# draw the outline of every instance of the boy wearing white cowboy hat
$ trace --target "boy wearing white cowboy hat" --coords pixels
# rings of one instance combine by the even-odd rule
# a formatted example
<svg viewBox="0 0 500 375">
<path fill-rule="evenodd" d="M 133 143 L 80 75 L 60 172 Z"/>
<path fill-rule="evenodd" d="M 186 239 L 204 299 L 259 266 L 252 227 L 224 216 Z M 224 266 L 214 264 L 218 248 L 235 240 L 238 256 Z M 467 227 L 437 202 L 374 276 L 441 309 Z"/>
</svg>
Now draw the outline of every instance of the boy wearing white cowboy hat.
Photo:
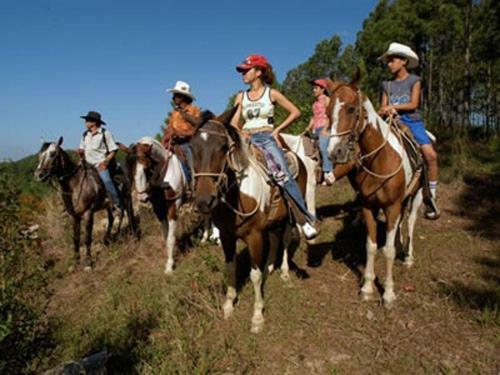
<svg viewBox="0 0 500 375">
<path fill-rule="evenodd" d="M 190 169 L 192 165 L 192 156 L 189 141 L 195 130 L 191 124 L 182 116 L 181 111 L 187 114 L 195 117 L 199 117 L 201 113 L 200 109 L 191 103 L 196 99 L 191 92 L 190 85 L 183 81 L 177 81 L 174 87 L 165 91 L 173 94 L 172 99 L 174 109 L 171 114 L 162 140 L 163 145 L 168 149 L 171 149 L 173 145 L 178 146 L 182 151 L 188 164 L 185 169 L 185 173 L 188 181 L 190 177 Z"/>
<path fill-rule="evenodd" d="M 426 212 L 426 218 L 431 219 L 438 219 L 440 215 L 435 200 L 438 176 L 438 171 L 437 154 L 425 130 L 424 124 L 419 109 L 419 103 L 421 91 L 421 77 L 409 73 L 408 69 L 416 68 L 419 63 L 419 59 L 416 53 L 408 46 L 398 43 L 391 43 L 388 50 L 378 59 L 386 64 L 393 76 L 393 79 L 383 82 L 383 89 L 381 105 L 379 112 L 381 115 L 398 114 L 401 122 L 409 128 L 420 147 L 421 151 L 428 166 L 428 173 L 429 187 L 431 194 L 431 200 L 428 205 Z"/>
</svg>

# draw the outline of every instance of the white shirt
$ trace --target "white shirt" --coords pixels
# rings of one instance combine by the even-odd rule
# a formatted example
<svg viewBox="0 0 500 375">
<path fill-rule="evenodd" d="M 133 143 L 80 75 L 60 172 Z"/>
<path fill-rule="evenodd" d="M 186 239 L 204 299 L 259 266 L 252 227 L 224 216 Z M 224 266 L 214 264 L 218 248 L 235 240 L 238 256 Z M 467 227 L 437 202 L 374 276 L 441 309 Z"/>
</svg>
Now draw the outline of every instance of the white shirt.
<svg viewBox="0 0 500 375">
<path fill-rule="evenodd" d="M 109 130 L 105 130 L 100 127 L 94 135 L 90 130 L 85 133 L 82 137 L 79 148 L 84 150 L 85 160 L 89 163 L 95 166 L 104 161 L 108 153 L 118 150 L 118 147 L 110 131 Z M 106 145 L 104 141 L 105 136 L 108 149 L 106 149 Z"/>
<path fill-rule="evenodd" d="M 242 105 L 242 115 L 245 122 L 242 130 L 249 130 L 261 128 L 268 128 L 272 131 L 274 124 L 273 125 L 274 117 L 274 105 L 271 99 L 271 88 L 267 85 L 260 99 L 252 100 L 248 97 L 246 90 L 243 94 Z"/>
</svg>

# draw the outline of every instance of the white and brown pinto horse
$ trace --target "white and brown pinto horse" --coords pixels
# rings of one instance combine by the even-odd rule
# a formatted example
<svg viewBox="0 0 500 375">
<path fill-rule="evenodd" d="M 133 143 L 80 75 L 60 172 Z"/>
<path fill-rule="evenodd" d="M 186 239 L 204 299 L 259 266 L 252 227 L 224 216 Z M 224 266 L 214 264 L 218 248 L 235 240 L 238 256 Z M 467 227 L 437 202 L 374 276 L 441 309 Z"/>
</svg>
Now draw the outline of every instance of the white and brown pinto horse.
<svg viewBox="0 0 500 375">
<path fill-rule="evenodd" d="M 210 215 L 214 223 L 220 230 L 220 237 L 225 257 L 228 287 L 223 308 L 225 319 L 232 315 L 237 294 L 236 283 L 236 239 L 242 239 L 248 246 L 251 264 L 250 278 L 254 286 L 255 298 L 251 331 L 255 333 L 261 331 L 264 322 L 263 311 L 264 306 L 263 286 L 268 267 L 274 264 L 278 251 L 283 249 L 284 253 L 282 265 L 286 263 L 286 269 L 282 268 L 283 276 L 288 277 L 287 250 L 292 251 L 291 246 L 297 246 L 299 236 L 298 230 L 286 203 L 279 193 L 279 188 L 268 183 L 267 175 L 248 152 L 248 147 L 236 129 L 229 124 L 236 107 L 217 117 L 207 112 L 196 122 L 191 122 L 198 128 L 191 141 L 194 164 L 194 198 L 201 212 Z M 306 183 L 306 171 L 300 162 L 298 184 L 304 193 Z"/>
<path fill-rule="evenodd" d="M 386 276 L 383 296 L 384 304 L 389 307 L 395 299 L 393 276 L 393 267 L 396 251 L 395 242 L 406 208 L 409 208 L 408 227 L 408 251 L 405 262 L 409 267 L 413 262 L 413 233 L 418 211 L 423 199 L 420 179 L 413 173 L 408 156 L 398 136 L 389 125 L 378 115 L 369 99 L 358 88 L 355 82 L 343 83 L 330 81 L 331 102 L 328 110 L 331 115 L 332 124 L 328 151 L 335 166 L 335 177 L 339 178 L 348 173 L 352 185 L 360 194 L 367 233 L 366 247 L 367 257 L 363 285 L 361 290 L 362 298 L 368 300 L 374 298 L 375 289 L 374 284 L 375 277 L 374 264 L 377 247 L 377 224 L 376 217 L 379 210 L 383 210 L 386 218 L 386 241 L 383 250 L 386 260 Z"/>
<path fill-rule="evenodd" d="M 167 253 L 167 259 L 164 272 L 168 274 L 173 271 L 174 263 L 174 252 L 176 245 L 176 239 L 175 232 L 177 224 L 178 212 L 185 196 L 186 182 L 180 162 L 176 155 L 165 149 L 161 143 L 150 137 L 143 137 L 134 145 L 130 148 L 127 160 L 134 181 L 138 199 L 142 202 L 150 202 L 156 216 L 160 222 L 162 234 L 165 241 Z"/>
</svg>

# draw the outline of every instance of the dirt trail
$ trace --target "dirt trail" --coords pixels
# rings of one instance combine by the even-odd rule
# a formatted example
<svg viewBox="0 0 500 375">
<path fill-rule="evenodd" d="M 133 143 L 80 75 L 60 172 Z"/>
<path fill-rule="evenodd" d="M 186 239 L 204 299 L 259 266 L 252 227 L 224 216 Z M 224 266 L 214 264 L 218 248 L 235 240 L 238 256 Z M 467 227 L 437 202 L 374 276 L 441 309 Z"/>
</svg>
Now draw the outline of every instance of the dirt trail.
<svg viewBox="0 0 500 375">
<path fill-rule="evenodd" d="M 93 319 L 109 315 L 109 325 L 102 321 L 100 328 L 87 328 L 90 338 L 72 349 L 55 351 L 60 359 L 94 350 L 106 345 L 122 354 L 117 368 L 150 373 L 188 372 L 192 370 L 234 373 L 254 372 L 295 374 L 310 373 L 498 373 L 500 369 L 500 250 L 498 237 L 476 230 L 478 216 L 468 216 L 463 201 L 464 185 L 441 185 L 440 190 L 441 220 L 434 222 L 418 219 L 415 240 L 415 265 L 410 269 L 405 268 L 400 257 L 395 266 L 395 290 L 398 298 L 393 309 L 387 310 L 378 303 L 361 303 L 358 295 L 364 261 L 364 229 L 356 220 L 356 210 L 351 202 L 354 196 L 349 186 L 342 182 L 333 189 L 322 187 L 318 189 L 318 213 L 323 217 L 320 238 L 307 251 L 304 243 L 293 258 L 303 279 L 294 275 L 286 285 L 276 272 L 270 276 L 265 287 L 265 330 L 257 336 L 249 333 L 254 289 L 248 284 L 243 286 L 233 319 L 224 322 L 220 308 L 223 294 L 222 255 L 217 246 L 194 248 L 178 257 L 176 274 L 169 279 L 162 275 L 164 256 L 156 227 L 146 230 L 142 241 L 138 245 L 125 241 L 99 253 L 97 268 L 92 274 L 75 273 L 67 274 L 63 268 L 65 255 L 59 249 L 51 255 L 57 259 L 54 273 L 59 276 L 52 284 L 51 314 L 76 329 L 97 324 Z M 127 345 L 115 338 L 121 326 L 113 321 L 134 315 L 136 311 L 147 315 L 148 322 Z M 385 259 L 379 251 L 375 268 L 380 281 L 384 279 Z M 60 334 L 68 347 L 75 346 L 76 338 L 69 339 L 63 323 Z M 179 319 L 178 325 L 172 326 L 174 317 Z M 91 335 L 104 331 L 97 339 Z M 152 294 L 151 300 L 140 294 Z"/>
</svg>

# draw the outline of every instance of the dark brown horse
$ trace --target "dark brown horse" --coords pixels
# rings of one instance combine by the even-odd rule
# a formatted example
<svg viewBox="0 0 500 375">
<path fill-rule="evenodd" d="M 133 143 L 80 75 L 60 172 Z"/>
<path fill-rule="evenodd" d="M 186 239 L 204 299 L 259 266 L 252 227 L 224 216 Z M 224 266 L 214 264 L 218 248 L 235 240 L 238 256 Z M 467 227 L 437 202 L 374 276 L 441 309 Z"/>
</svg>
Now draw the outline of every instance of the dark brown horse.
<svg viewBox="0 0 500 375">
<path fill-rule="evenodd" d="M 84 221 L 86 230 L 85 238 L 86 252 L 84 267 L 86 271 L 91 270 L 93 264 L 91 254 L 92 232 L 95 212 L 106 208 L 108 216 L 108 224 L 104 239 L 106 245 L 109 241 L 113 226 L 114 218 L 111 209 L 112 204 L 108 197 L 105 187 L 100 178 L 96 169 L 92 166 L 83 161 L 79 164 L 74 163 L 69 156 L 61 147 L 64 138 L 60 137 L 57 143 L 44 142 L 38 154 L 39 162 L 34 174 L 39 181 L 46 181 L 52 177 L 56 178 L 59 184 L 65 209 L 73 220 L 73 232 L 74 254 L 75 259 L 78 265 L 80 258 L 80 242 L 81 222 Z M 134 220 L 129 184 L 125 181 L 120 192 L 124 208 L 121 212 L 117 231 L 119 232 L 122 220 L 126 211 L 131 232 L 138 235 L 136 224 Z"/>
<path fill-rule="evenodd" d="M 194 194 L 195 200 L 202 213 L 209 214 L 215 224 L 220 230 L 220 237 L 225 257 L 228 287 L 223 308 L 225 318 L 229 318 L 233 313 L 235 300 L 237 296 L 236 281 L 236 239 L 242 239 L 248 246 L 251 264 L 250 278 L 254 286 L 255 300 L 251 331 L 255 333 L 261 330 L 264 322 L 263 311 L 264 306 L 263 286 L 268 267 L 274 264 L 279 250 L 283 249 L 285 263 L 287 251 L 293 251 L 292 246 L 297 246 L 299 235 L 294 221 L 285 200 L 281 196 L 278 186 L 269 185 L 267 175 L 248 152 L 247 145 L 242 140 L 238 131 L 229 124 L 235 110 L 234 108 L 217 117 L 206 111 L 198 121 L 190 121 L 198 128 L 191 141 L 194 163 Z M 300 162 L 298 183 L 304 195 L 307 177 L 304 166 Z"/>
<path fill-rule="evenodd" d="M 413 262 L 413 232 L 418 210 L 423 200 L 421 174 L 412 170 L 408 156 L 401 142 L 401 135 L 378 115 L 369 99 L 360 91 L 355 82 L 343 83 L 329 81 L 329 89 L 332 94 L 329 109 L 332 121 L 331 134 L 328 151 L 336 167 L 334 172 L 337 179 L 348 173 L 352 186 L 360 193 L 367 232 L 366 250 L 367 256 L 363 286 L 361 290 L 362 298 L 367 301 L 374 297 L 374 264 L 377 247 L 377 214 L 380 209 L 386 214 L 386 241 L 383 251 L 386 257 L 386 275 L 383 298 L 385 305 L 389 307 L 395 299 L 392 270 L 395 256 L 395 244 L 396 236 L 402 222 L 405 208 L 409 208 L 408 227 L 408 254 L 405 262 L 409 267 Z"/>
</svg>

